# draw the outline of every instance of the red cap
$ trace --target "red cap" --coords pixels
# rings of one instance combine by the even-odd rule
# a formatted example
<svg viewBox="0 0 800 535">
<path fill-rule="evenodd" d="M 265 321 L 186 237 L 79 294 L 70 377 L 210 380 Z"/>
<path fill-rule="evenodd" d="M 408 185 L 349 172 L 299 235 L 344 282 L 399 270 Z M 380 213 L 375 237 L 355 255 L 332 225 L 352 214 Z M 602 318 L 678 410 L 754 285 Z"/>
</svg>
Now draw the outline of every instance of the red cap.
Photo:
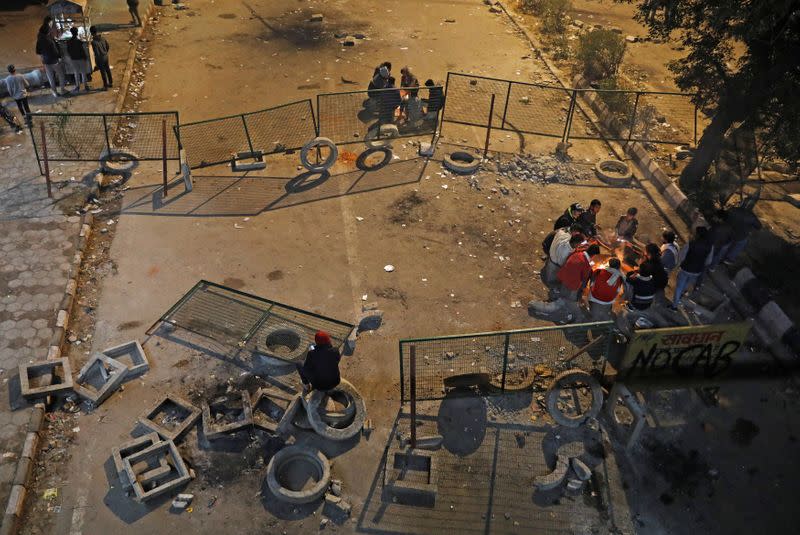
<svg viewBox="0 0 800 535">
<path fill-rule="evenodd" d="M 332 343 L 331 339 L 328 333 L 320 330 L 315 335 L 315 345 L 331 345 Z"/>
</svg>

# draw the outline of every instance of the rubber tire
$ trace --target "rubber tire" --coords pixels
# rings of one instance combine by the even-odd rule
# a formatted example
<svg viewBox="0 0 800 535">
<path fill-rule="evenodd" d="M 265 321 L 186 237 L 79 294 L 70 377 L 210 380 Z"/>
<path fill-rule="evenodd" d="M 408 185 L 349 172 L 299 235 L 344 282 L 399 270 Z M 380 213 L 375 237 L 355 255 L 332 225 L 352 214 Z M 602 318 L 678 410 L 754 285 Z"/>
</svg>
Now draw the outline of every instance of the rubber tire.
<svg viewBox="0 0 800 535">
<path fill-rule="evenodd" d="M 605 160 L 598 162 L 595 166 L 595 174 L 600 180 L 610 185 L 620 187 L 629 186 L 632 180 L 633 176 L 630 166 L 626 163 L 618 160 Z M 618 172 L 612 171 L 606 171 L 603 167 L 607 166 L 622 167 L 622 170 Z"/>
<path fill-rule="evenodd" d="M 114 150 L 110 151 L 106 150 L 101 154 L 99 161 L 102 170 L 104 174 L 113 175 L 123 175 L 130 174 L 138 165 L 138 157 L 136 154 L 129 151 L 121 150 Z M 128 157 L 128 160 L 119 164 L 115 162 L 110 161 L 110 158 L 118 155 L 123 155 Z"/>
<path fill-rule="evenodd" d="M 289 328 L 284 325 L 273 325 L 260 334 L 262 340 L 257 347 L 257 352 L 263 354 L 268 357 L 280 360 L 286 362 L 299 362 L 307 354 L 310 341 L 304 332 Z M 266 341 L 269 336 L 276 332 L 284 330 L 294 332 L 300 340 L 298 347 L 283 357 L 274 353 L 266 351 L 267 347 Z"/>
<path fill-rule="evenodd" d="M 357 435 L 361 430 L 366 419 L 366 409 L 364 401 L 362 397 L 352 384 L 342 378 L 340 385 L 330 390 L 343 392 L 351 397 L 355 406 L 355 415 L 352 421 L 348 426 L 341 428 L 336 428 L 328 426 L 323 420 L 318 410 L 319 406 L 326 395 L 324 392 L 314 391 L 307 402 L 306 410 L 309 421 L 315 432 L 324 438 L 336 441 L 340 441 L 347 440 Z"/>
<path fill-rule="evenodd" d="M 566 427 L 574 428 L 578 427 L 590 418 L 596 418 L 599 414 L 602 408 L 603 400 L 603 391 L 601 386 L 597 380 L 589 373 L 580 369 L 570 369 L 556 376 L 547 391 L 545 397 L 547 410 L 549 414 L 555 422 Z M 560 389 L 558 385 L 561 381 L 566 379 L 578 380 L 589 385 L 592 393 L 592 406 L 582 414 L 578 416 L 568 416 L 560 412 L 557 406 L 560 396 Z"/>
<path fill-rule="evenodd" d="M 325 413 L 321 415 L 322 420 L 330 427 L 336 428 L 343 427 L 350 425 L 355 418 L 356 408 L 353 398 L 345 391 L 339 392 L 347 399 L 347 405 L 341 413 L 330 413 L 326 411 Z"/>
<path fill-rule="evenodd" d="M 317 137 L 303 146 L 300 153 L 300 159 L 302 164 L 307 170 L 315 172 L 321 172 L 329 170 L 336 162 L 339 154 L 336 145 L 330 139 L 322 137 Z M 320 164 L 312 164 L 309 158 L 309 153 L 318 147 L 328 147 L 330 153 L 327 159 Z"/>
<path fill-rule="evenodd" d="M 272 493 L 281 501 L 294 504 L 303 504 L 313 502 L 324 495 L 329 486 L 331 477 L 329 460 L 322 453 L 315 449 L 308 447 L 296 445 L 292 445 L 278 451 L 269 462 L 267 469 L 267 482 Z M 311 489 L 304 491 L 292 491 L 282 486 L 278 480 L 278 475 L 282 467 L 288 463 L 299 458 L 305 459 L 316 465 L 321 477 Z"/>
<path fill-rule="evenodd" d="M 445 156 L 443 163 L 446 168 L 451 171 L 458 174 L 471 174 L 476 172 L 480 166 L 481 162 L 480 158 L 476 157 L 469 153 L 464 151 L 457 151 Z M 467 162 L 462 160 L 462 158 L 470 158 L 471 160 Z M 457 159 L 452 158 L 456 155 Z"/>
</svg>

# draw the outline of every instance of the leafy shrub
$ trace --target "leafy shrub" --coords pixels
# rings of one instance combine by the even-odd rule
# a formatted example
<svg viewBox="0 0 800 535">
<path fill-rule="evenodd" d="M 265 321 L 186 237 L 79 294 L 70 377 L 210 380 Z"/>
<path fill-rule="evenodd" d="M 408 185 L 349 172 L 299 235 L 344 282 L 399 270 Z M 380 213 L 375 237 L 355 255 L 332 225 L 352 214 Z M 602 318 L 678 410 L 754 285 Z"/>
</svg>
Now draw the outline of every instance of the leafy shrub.
<svg viewBox="0 0 800 535">
<path fill-rule="evenodd" d="M 519 6 L 522 11 L 536 15 L 541 20 L 543 32 L 548 34 L 563 33 L 566 28 L 566 22 L 565 18 L 567 13 L 572 7 L 571 0 L 520 0 Z"/>
<path fill-rule="evenodd" d="M 615 77 L 617 73 L 625 52 L 626 42 L 622 36 L 610 30 L 602 29 L 595 29 L 580 37 L 576 53 L 579 70 L 590 80 L 600 80 Z"/>
</svg>

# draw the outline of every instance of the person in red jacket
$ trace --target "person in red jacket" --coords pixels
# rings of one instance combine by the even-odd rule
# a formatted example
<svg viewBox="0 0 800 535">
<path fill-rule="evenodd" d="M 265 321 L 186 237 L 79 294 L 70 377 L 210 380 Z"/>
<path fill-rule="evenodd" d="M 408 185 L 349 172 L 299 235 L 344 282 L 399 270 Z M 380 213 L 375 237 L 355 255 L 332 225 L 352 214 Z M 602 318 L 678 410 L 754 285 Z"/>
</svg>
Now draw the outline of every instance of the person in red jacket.
<svg viewBox="0 0 800 535">
<path fill-rule="evenodd" d="M 619 258 L 611 258 L 608 263 L 608 267 L 596 269 L 592 274 L 592 280 L 590 288 L 589 301 L 589 309 L 593 321 L 601 321 L 609 319 L 612 309 L 612 305 L 617 298 L 623 286 L 624 279 L 620 270 L 621 264 Z"/>
<path fill-rule="evenodd" d="M 591 245 L 587 250 L 583 251 L 579 249 L 572 253 L 557 273 L 557 277 L 564 289 L 564 295 L 577 301 L 578 295 L 588 281 L 592 271 L 591 258 L 600 253 L 598 245 Z"/>
</svg>

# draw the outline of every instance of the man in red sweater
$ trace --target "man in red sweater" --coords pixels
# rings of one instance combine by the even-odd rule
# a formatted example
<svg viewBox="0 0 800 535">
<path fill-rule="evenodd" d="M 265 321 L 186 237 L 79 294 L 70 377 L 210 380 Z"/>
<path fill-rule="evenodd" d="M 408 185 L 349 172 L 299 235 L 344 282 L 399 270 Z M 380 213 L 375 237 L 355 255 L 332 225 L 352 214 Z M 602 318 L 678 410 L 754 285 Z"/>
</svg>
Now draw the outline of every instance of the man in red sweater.
<svg viewBox="0 0 800 535">
<path fill-rule="evenodd" d="M 570 313 L 575 317 L 579 312 L 578 301 L 581 297 L 582 291 L 590 277 L 592 272 L 592 268 L 591 259 L 600 252 L 598 245 L 591 245 L 588 249 L 584 250 L 579 249 L 572 253 L 564 264 L 557 273 L 557 277 L 561 284 L 562 288 L 561 294 Z"/>
<path fill-rule="evenodd" d="M 592 321 L 604 321 L 609 319 L 611 314 L 613 304 L 621 291 L 624 279 L 620 270 L 621 264 L 618 258 L 611 258 L 608 263 L 607 267 L 595 270 L 592 275 L 592 282 L 590 287 L 589 304 L 589 308 Z"/>
</svg>

